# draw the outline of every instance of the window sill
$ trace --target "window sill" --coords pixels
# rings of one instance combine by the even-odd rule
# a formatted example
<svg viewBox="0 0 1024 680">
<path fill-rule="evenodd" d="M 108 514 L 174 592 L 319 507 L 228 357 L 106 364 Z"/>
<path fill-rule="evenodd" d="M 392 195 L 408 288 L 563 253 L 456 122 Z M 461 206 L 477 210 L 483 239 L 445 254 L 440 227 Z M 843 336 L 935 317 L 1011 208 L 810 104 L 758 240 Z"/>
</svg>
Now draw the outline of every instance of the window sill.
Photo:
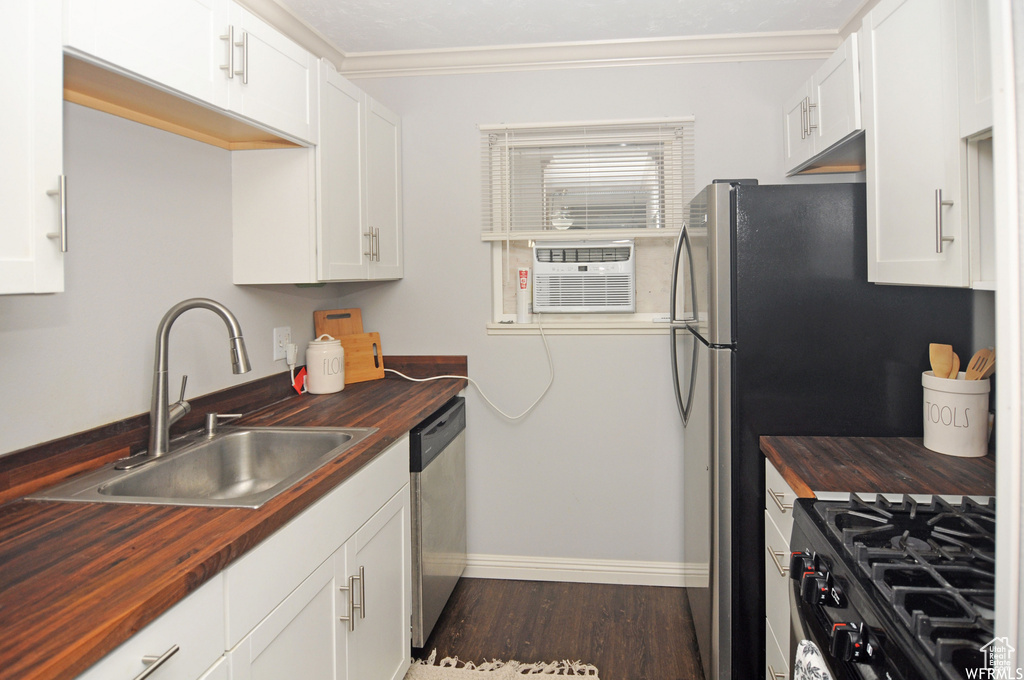
<svg viewBox="0 0 1024 680">
<path fill-rule="evenodd" d="M 546 321 L 541 324 L 535 323 L 522 324 L 518 323 L 487 323 L 487 335 L 538 335 L 542 324 L 545 335 L 657 335 L 668 334 L 670 325 L 666 322 L 640 321 Z"/>
<path fill-rule="evenodd" d="M 482 234 L 482 241 L 486 242 L 521 241 L 553 241 L 606 240 L 648 238 L 666 238 L 677 239 L 680 230 L 671 228 L 649 229 L 577 229 L 555 230 L 499 232 L 486 232 Z"/>
</svg>

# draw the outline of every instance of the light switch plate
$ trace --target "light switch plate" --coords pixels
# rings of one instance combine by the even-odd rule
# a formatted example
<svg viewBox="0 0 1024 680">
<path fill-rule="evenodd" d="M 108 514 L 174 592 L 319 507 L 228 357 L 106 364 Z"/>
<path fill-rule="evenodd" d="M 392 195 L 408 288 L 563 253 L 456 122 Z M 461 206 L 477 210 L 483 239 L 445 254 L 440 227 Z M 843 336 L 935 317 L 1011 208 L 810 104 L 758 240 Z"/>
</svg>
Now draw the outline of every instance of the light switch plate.
<svg viewBox="0 0 1024 680">
<path fill-rule="evenodd" d="M 291 337 L 291 331 L 290 327 L 279 327 L 273 329 L 273 360 L 282 360 L 286 359 L 286 347 L 292 342 Z"/>
</svg>

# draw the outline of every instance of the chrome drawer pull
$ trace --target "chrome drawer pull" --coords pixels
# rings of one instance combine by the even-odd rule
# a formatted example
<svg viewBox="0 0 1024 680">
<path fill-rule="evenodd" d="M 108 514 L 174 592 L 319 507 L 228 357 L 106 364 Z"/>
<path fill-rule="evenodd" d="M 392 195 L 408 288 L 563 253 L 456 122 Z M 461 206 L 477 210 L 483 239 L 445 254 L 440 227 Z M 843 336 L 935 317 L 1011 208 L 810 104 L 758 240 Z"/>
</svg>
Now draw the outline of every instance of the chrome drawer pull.
<svg viewBox="0 0 1024 680">
<path fill-rule="evenodd" d="M 219 69 L 226 71 L 227 79 L 233 79 L 235 74 L 234 61 L 234 51 L 235 47 L 234 34 L 234 29 L 233 25 L 229 25 L 226 34 L 219 36 L 220 40 L 226 41 L 228 46 L 227 59 L 227 64 L 221 65 Z"/>
<path fill-rule="evenodd" d="M 773 668 L 771 664 L 768 664 L 768 668 L 770 676 L 779 680 L 786 680 L 787 676 L 787 672 L 781 672 L 777 671 Z"/>
<path fill-rule="evenodd" d="M 782 513 L 786 513 L 787 510 L 790 510 L 794 507 L 793 504 L 784 504 L 781 499 L 785 498 L 785 494 L 774 491 L 770 486 L 767 489 L 768 494 L 774 501 Z"/>
<path fill-rule="evenodd" d="M 65 253 L 68 251 L 67 230 L 67 208 L 66 175 L 58 175 L 58 189 L 45 191 L 48 196 L 58 196 L 60 212 L 60 228 L 59 232 L 51 232 L 46 234 L 47 238 L 55 240 L 59 240 L 61 253 Z"/>
<path fill-rule="evenodd" d="M 359 576 L 358 574 L 360 596 L 358 605 L 354 605 L 360 610 L 360 618 L 364 620 L 366 616 L 365 597 L 365 581 L 364 566 L 359 566 Z"/>
<path fill-rule="evenodd" d="M 134 678 L 134 680 L 145 680 L 171 657 L 179 651 L 179 645 L 174 645 L 160 656 L 144 656 L 142 660 L 144 664 L 147 664 L 147 668 Z"/>
<path fill-rule="evenodd" d="M 781 577 L 785 577 L 789 570 L 789 566 L 783 566 L 780 560 L 785 557 L 787 553 L 784 551 L 776 551 L 768 544 L 767 549 L 769 554 Z"/>
<path fill-rule="evenodd" d="M 946 242 L 952 242 L 956 239 L 952 237 L 943 236 L 943 223 L 942 208 L 954 205 L 952 200 L 944 200 L 942 197 L 942 190 L 938 188 L 935 192 L 935 211 L 936 233 L 936 253 L 940 255 L 943 251 L 943 244 Z"/>
<path fill-rule="evenodd" d="M 356 576 L 350 576 L 348 580 L 349 585 L 339 587 L 339 591 L 348 593 L 348 616 L 338 617 L 341 622 L 348 622 L 349 632 L 355 631 L 355 611 L 356 606 L 354 602 L 354 594 L 355 590 L 354 583 Z"/>
</svg>

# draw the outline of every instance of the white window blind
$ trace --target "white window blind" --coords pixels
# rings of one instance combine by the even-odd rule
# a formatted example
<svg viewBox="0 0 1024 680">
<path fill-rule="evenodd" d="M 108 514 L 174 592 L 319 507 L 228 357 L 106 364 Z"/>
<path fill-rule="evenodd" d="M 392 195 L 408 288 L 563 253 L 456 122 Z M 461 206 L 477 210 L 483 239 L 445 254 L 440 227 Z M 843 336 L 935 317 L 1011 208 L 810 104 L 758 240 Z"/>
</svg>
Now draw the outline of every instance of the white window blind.
<svg viewBox="0 0 1024 680">
<path fill-rule="evenodd" d="M 513 235 L 531 232 L 624 229 L 679 229 L 685 206 L 694 193 L 694 151 L 693 118 L 654 121 L 532 126 L 481 126 L 483 232 Z"/>
</svg>

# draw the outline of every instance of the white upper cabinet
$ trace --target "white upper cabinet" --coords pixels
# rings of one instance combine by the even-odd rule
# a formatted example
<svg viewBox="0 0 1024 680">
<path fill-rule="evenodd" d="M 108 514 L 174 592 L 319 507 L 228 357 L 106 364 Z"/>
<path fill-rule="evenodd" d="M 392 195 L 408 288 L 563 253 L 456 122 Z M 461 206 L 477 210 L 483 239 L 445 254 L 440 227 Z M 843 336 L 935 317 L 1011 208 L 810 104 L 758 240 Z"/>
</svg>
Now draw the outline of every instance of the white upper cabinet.
<svg viewBox="0 0 1024 680">
<path fill-rule="evenodd" d="M 316 59 L 304 49 L 239 5 L 231 3 L 231 22 L 226 29 L 232 33 L 233 52 L 231 56 L 229 109 L 249 119 L 304 141 L 316 143 Z"/>
<path fill-rule="evenodd" d="M 321 64 L 320 98 L 321 108 L 319 143 L 317 150 L 319 210 L 318 276 L 322 280 L 340 280 L 368 278 L 370 239 L 364 226 L 365 214 L 365 152 L 363 140 L 365 136 L 365 94 L 323 60 Z"/>
<path fill-rule="evenodd" d="M 315 143 L 316 121 L 316 58 L 244 8 L 228 0 L 65 0 L 64 43 L 69 53 L 141 79 L 147 83 L 233 114 L 302 142 Z"/>
<path fill-rule="evenodd" d="M 366 142 L 365 147 L 366 169 L 366 224 L 370 245 L 369 279 L 395 279 L 403 277 L 403 236 L 401 194 L 401 134 L 399 117 L 374 100 L 367 98 L 366 107 Z"/>
<path fill-rule="evenodd" d="M 227 103 L 226 72 L 219 67 L 226 64 L 229 54 L 227 42 L 218 37 L 226 33 L 229 21 L 229 4 L 224 0 L 65 0 L 64 43 L 70 52 L 85 55 L 201 101 L 224 107 Z"/>
<path fill-rule="evenodd" d="M 836 172 L 861 170 L 860 164 L 848 158 L 846 154 L 833 155 L 828 153 L 844 142 L 858 134 L 862 130 L 858 37 L 852 33 L 839 48 L 784 105 L 784 151 L 787 174 L 793 174 L 810 169 Z"/>
<path fill-rule="evenodd" d="M 400 119 L 342 77 L 324 59 L 320 66 L 318 142 L 316 148 L 234 152 L 233 157 L 233 279 L 236 284 L 305 283 L 401 278 L 403 274 Z"/>
<path fill-rule="evenodd" d="M 62 83 L 63 77 L 60 28 L 61 0 L 36 0 L 32 2 L 4 2 L 4 18 L 8 28 L 0 47 L 0 59 L 5 103 L 0 109 L 0 265 L 0 294 L 61 292 L 64 288 L 63 254 L 67 241 L 62 146 Z"/>
<path fill-rule="evenodd" d="M 961 181 L 961 153 L 958 112 L 956 29 L 954 0 L 883 0 L 864 18 L 862 63 L 865 140 L 866 145 L 868 280 L 881 283 L 948 286 L 969 286 L 969 257 Z"/>
<path fill-rule="evenodd" d="M 959 84 L 960 137 L 968 137 L 991 128 L 993 117 L 992 97 L 991 44 L 989 35 L 988 0 L 956 0 L 957 47 Z"/>
</svg>

